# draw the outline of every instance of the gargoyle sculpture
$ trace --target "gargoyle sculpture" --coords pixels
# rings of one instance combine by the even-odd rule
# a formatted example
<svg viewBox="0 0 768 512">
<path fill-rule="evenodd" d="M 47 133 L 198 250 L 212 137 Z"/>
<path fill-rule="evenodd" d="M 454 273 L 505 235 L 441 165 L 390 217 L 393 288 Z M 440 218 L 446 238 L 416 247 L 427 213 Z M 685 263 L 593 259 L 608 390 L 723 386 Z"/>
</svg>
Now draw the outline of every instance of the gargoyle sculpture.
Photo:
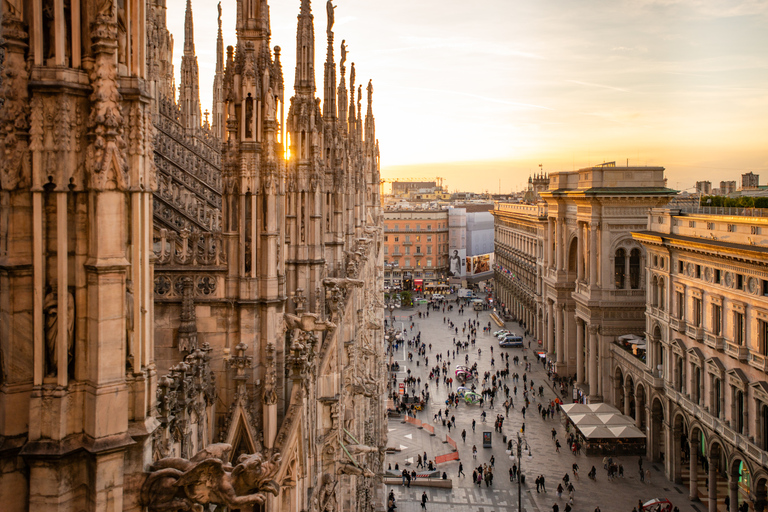
<svg viewBox="0 0 768 512">
<path fill-rule="evenodd" d="M 259 453 L 239 456 L 237 467 L 223 461 L 232 448 L 230 444 L 223 444 L 210 445 L 189 460 L 174 457 L 161 459 L 150 466 L 150 473 L 142 487 L 141 496 L 142 503 L 151 512 L 168 512 L 180 510 L 198 512 L 207 510 L 209 504 L 221 505 L 236 509 L 266 502 L 265 493 L 278 494 L 278 485 L 273 479 L 277 471 L 280 457 L 277 453 L 268 458 Z"/>
<path fill-rule="evenodd" d="M 336 325 L 330 321 L 321 321 L 318 314 L 312 313 L 302 313 L 301 317 L 288 313 L 284 313 L 285 319 L 288 330 L 299 329 L 309 332 L 325 331 L 335 329 Z"/>
<path fill-rule="evenodd" d="M 363 453 L 377 453 L 381 450 L 376 447 L 360 444 L 353 444 L 345 446 L 347 450 L 350 454 L 355 455 Z"/>
<path fill-rule="evenodd" d="M 365 466 L 357 466 L 353 464 L 349 463 L 342 463 L 336 472 L 339 474 L 346 474 L 356 476 L 361 476 L 370 478 L 375 477 L 375 473 L 374 473 Z"/>
</svg>

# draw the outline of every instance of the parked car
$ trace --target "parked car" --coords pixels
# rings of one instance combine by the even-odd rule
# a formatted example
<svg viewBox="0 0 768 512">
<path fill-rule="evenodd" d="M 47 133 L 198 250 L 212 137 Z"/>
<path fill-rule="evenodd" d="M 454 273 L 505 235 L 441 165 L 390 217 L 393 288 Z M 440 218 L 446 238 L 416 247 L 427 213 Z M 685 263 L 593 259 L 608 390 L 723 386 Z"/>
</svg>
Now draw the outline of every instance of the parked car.
<svg viewBox="0 0 768 512">
<path fill-rule="evenodd" d="M 523 347 L 523 338 L 519 336 L 511 335 L 499 340 L 500 347 Z"/>
<path fill-rule="evenodd" d="M 493 333 L 493 336 L 498 337 L 502 335 L 506 335 L 506 334 L 510 333 L 510 331 L 505 329 L 501 329 L 503 330 L 499 330 Z"/>
</svg>

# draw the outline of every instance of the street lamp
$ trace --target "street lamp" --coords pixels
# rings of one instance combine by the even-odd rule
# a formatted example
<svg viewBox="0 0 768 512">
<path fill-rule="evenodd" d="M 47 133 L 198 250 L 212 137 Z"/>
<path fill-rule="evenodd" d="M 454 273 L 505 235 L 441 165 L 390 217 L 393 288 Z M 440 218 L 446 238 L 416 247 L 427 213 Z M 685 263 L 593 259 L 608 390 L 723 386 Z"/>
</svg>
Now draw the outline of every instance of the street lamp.
<svg viewBox="0 0 768 512">
<path fill-rule="evenodd" d="M 532 451 L 525 438 L 521 436 L 519 432 L 517 434 L 517 441 L 510 439 L 508 442 L 508 448 L 507 452 L 510 456 L 510 460 L 515 461 L 515 456 L 513 452 L 517 452 L 518 466 L 518 473 L 517 477 L 518 483 L 518 511 L 522 512 L 521 496 L 522 458 L 522 454 L 523 446 L 526 451 L 526 454 L 529 461 L 533 459 Z"/>
</svg>

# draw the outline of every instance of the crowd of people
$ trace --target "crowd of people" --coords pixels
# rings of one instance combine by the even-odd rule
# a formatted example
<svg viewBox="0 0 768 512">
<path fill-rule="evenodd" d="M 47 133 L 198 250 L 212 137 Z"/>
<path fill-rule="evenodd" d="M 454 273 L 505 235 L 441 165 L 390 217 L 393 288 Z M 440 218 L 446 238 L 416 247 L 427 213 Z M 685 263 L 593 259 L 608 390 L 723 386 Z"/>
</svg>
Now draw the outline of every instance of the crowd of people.
<svg viewBox="0 0 768 512">
<path fill-rule="evenodd" d="M 560 417 L 562 397 L 568 396 L 574 383 L 572 377 L 558 377 L 552 365 L 545 365 L 550 388 L 556 393 L 553 399 L 544 399 L 546 383 L 534 382 L 532 364 L 540 359 L 529 350 L 530 342 L 521 352 L 500 350 L 492 337 L 490 346 L 478 343 L 478 331 L 482 332 L 486 341 L 493 331 L 492 323 L 482 324 L 478 318 L 463 318 L 465 301 L 458 298 L 450 302 L 446 300 L 430 303 L 425 311 L 417 310 L 401 324 L 396 341 L 388 348 L 395 353 L 403 347 L 406 359 L 424 370 L 415 375 L 408 369 L 399 377 L 393 360 L 388 386 L 395 410 L 445 428 L 448 433 L 457 428 L 456 409 L 460 407 L 474 407 L 478 416 L 470 421 L 473 434 L 478 423 L 487 423 L 489 412 L 494 411 L 494 431 L 503 435 L 505 426 L 511 422 L 510 411 L 516 412 L 515 422 L 520 424 L 512 431 L 519 431 L 518 441 L 525 438 L 526 414 L 535 411 L 543 422 Z M 430 313 L 443 313 L 442 323 L 449 334 L 442 348 L 422 339 L 422 334 L 414 320 L 428 317 Z M 578 464 L 573 462 L 572 477 L 566 473 L 555 489 L 556 498 L 552 510 L 569 512 L 573 509 L 576 489 L 574 483 L 578 478 Z M 493 486 L 495 460 L 492 452 L 489 460 L 474 467 L 471 476 L 474 485 L 489 488 Z M 567 425 L 564 441 L 572 456 L 580 456 L 584 440 Z M 609 479 L 624 477 L 624 467 L 618 460 L 606 459 L 603 464 Z M 436 471 L 436 464 L 424 452 L 416 458 L 416 468 Z M 510 482 L 525 483 L 525 476 L 516 460 L 509 470 Z M 554 454 L 564 453 L 556 427 L 551 428 Z M 430 392 L 444 394 L 444 405 L 436 408 L 430 404 Z M 402 485 L 409 487 L 417 471 L 402 469 Z M 537 492 L 546 493 L 545 475 L 541 474 L 534 479 Z M 468 390 L 480 395 L 476 403 L 463 399 Z M 482 361 L 486 350 L 485 366 L 490 362 L 490 370 L 480 371 L 477 361 Z M 390 493 L 388 512 L 395 512 L 394 494 Z M 463 464 L 459 461 L 457 478 L 465 478 Z M 587 476 L 596 481 L 596 469 L 593 465 Z M 514 439 L 509 439 L 506 447 L 509 454 L 513 449 Z M 477 445 L 472 445 L 473 462 L 478 458 Z M 461 430 L 460 437 L 465 444 L 468 427 Z M 462 366 L 461 379 L 452 362 Z M 421 499 L 423 509 L 427 500 Z M 504 410 L 495 410 L 499 404 Z M 394 471 L 400 471 L 396 463 Z"/>
</svg>

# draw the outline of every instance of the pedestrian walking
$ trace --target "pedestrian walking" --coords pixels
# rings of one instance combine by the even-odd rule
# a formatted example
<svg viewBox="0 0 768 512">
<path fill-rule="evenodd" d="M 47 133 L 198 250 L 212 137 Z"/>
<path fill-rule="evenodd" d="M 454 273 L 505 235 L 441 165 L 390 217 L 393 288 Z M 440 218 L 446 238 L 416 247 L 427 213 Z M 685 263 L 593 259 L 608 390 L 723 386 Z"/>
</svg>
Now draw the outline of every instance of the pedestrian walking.
<svg viewBox="0 0 768 512">
<path fill-rule="evenodd" d="M 473 452 L 473 459 L 476 459 L 477 457 L 477 450 L 476 445 L 473 445 L 472 454 Z"/>
<path fill-rule="evenodd" d="M 474 434 L 475 430 L 476 422 L 474 418 L 472 421 L 472 428 Z"/>
<path fill-rule="evenodd" d="M 461 435 L 463 442 L 466 442 L 466 429 L 463 429 Z"/>
<path fill-rule="evenodd" d="M 463 470 L 463 465 L 460 461 L 458 471 L 458 476 L 465 476 Z"/>
<path fill-rule="evenodd" d="M 428 498 L 425 491 L 424 491 L 421 498 L 421 508 L 426 510 L 426 503 L 428 500 Z"/>
</svg>

